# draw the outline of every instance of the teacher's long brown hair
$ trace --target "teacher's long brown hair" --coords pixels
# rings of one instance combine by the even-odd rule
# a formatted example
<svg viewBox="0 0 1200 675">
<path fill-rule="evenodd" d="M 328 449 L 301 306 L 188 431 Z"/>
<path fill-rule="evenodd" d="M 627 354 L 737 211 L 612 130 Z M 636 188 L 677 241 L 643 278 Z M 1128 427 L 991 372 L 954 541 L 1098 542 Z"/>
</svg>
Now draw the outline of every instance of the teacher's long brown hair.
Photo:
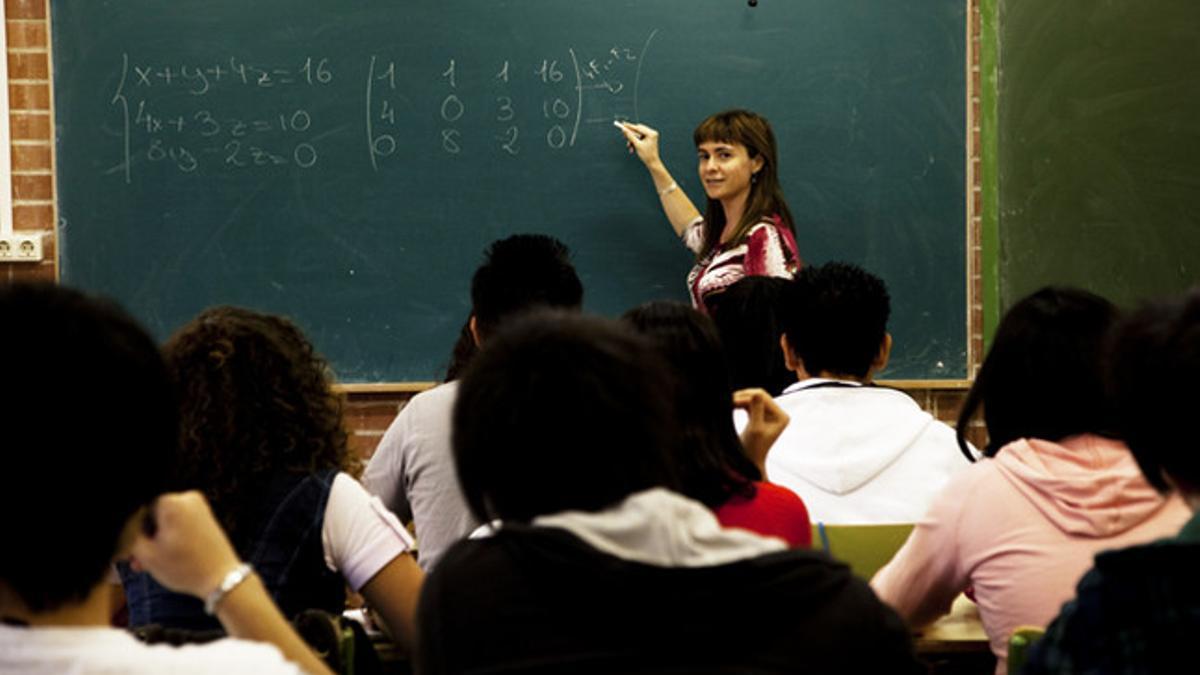
<svg viewBox="0 0 1200 675">
<path fill-rule="evenodd" d="M 735 109 L 714 114 L 702 121 L 694 131 L 693 140 L 696 147 L 705 142 L 736 142 L 745 146 L 751 158 L 762 157 L 763 165 L 752 180 L 746 208 L 729 243 L 738 244 L 755 224 L 776 215 L 780 217 L 783 225 L 794 233 L 794 222 L 783 196 L 778 177 L 778 160 L 775 137 L 769 122 L 763 117 L 751 111 Z M 718 200 L 708 199 L 705 214 L 704 242 L 698 257 L 706 256 L 719 245 L 721 234 L 726 226 L 724 210 Z"/>
</svg>

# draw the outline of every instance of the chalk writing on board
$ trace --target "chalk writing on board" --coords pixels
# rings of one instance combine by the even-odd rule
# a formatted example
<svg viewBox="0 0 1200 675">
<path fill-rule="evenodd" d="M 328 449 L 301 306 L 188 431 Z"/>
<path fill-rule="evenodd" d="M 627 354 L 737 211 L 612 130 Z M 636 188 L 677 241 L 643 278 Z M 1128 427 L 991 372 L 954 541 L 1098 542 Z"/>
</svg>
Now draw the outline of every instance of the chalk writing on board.
<svg viewBox="0 0 1200 675">
<path fill-rule="evenodd" d="M 510 156 L 518 156 L 519 148 L 517 144 L 519 136 L 519 126 L 514 122 L 516 115 L 513 98 L 509 93 L 509 81 L 510 61 L 506 59 L 493 78 L 493 85 L 497 86 L 504 93 L 495 97 L 496 109 L 495 121 L 501 124 L 502 132 L 493 138 L 499 142 L 499 148 Z"/>
<path fill-rule="evenodd" d="M 366 120 L 365 124 L 370 162 L 373 170 L 378 170 L 378 158 L 389 156 L 395 152 L 397 146 L 394 134 L 390 132 L 375 133 L 376 122 L 394 129 L 395 123 L 395 109 L 389 96 L 396 90 L 395 63 L 391 62 L 377 74 L 377 57 L 373 55 L 370 59 L 366 83 Z M 376 82 L 380 83 L 385 93 L 378 102 L 378 120 L 376 116 L 376 109 L 373 98 Z"/>
<path fill-rule="evenodd" d="M 122 142 L 118 160 L 106 170 L 130 183 L 147 167 L 167 167 L 183 175 L 202 175 L 216 171 L 292 171 L 316 168 L 328 152 L 346 144 L 346 130 L 365 133 L 366 157 L 373 171 L 381 171 L 402 146 L 429 142 L 410 138 L 414 130 L 431 129 L 440 154 L 449 159 L 478 161 L 482 153 L 516 162 L 532 143 L 555 154 L 568 153 L 584 134 L 591 125 L 638 117 L 638 86 L 655 29 L 642 44 L 609 43 L 564 45 L 521 60 L 501 53 L 465 58 L 460 54 L 444 54 L 432 68 L 374 53 L 361 60 L 326 57 L 318 53 L 286 55 L 273 62 L 225 55 L 193 56 L 184 63 L 144 59 L 127 52 L 121 54 L 118 83 L 108 103 L 119 117 Z M 353 113 L 357 103 L 331 109 L 328 97 L 344 94 L 347 81 L 365 83 L 364 107 Z M 246 92 L 230 98 L 229 90 Z"/>
</svg>

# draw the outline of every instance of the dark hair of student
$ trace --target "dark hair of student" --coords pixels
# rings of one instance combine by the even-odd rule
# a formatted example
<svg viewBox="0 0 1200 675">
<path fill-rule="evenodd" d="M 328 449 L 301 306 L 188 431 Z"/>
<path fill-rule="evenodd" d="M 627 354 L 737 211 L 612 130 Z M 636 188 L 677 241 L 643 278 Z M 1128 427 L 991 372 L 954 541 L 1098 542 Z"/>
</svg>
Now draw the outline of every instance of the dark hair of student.
<svg viewBox="0 0 1200 675">
<path fill-rule="evenodd" d="M 781 319 L 790 348 L 801 359 L 808 374 L 814 377 L 825 371 L 839 375 L 865 378 L 876 359 L 885 337 L 890 313 L 890 297 L 885 284 L 880 278 L 855 265 L 839 262 L 830 262 L 820 266 L 809 266 L 800 270 L 785 296 Z"/>
<path fill-rule="evenodd" d="M 794 222 L 783 196 L 779 181 L 779 165 L 775 136 L 766 118 L 747 110 L 735 109 L 717 113 L 703 120 L 694 130 L 693 139 L 696 146 L 706 142 L 735 142 L 745 146 L 751 159 L 760 157 L 764 160 L 762 167 L 753 178 L 745 211 L 729 243 L 738 244 L 755 224 L 776 215 L 781 218 L 783 225 L 794 232 Z M 717 247 L 726 224 L 724 211 L 719 200 L 708 199 L 705 214 L 705 231 L 704 242 L 698 257 L 704 257 Z"/>
<path fill-rule="evenodd" d="M 169 338 L 163 351 L 178 392 L 181 414 L 180 459 L 175 471 L 179 487 L 202 490 L 209 499 L 215 515 L 236 543 L 242 534 L 238 515 L 249 513 L 267 479 L 282 473 L 312 473 L 325 469 L 351 470 L 352 464 L 342 418 L 342 399 L 332 391 L 328 365 L 296 325 L 287 319 L 242 308 L 224 306 L 207 309 Z"/>
<path fill-rule="evenodd" d="M 1200 454 L 1194 450 L 1194 421 L 1200 402 L 1196 387 L 1200 379 L 1200 287 L 1178 298 L 1146 304 L 1119 325 L 1112 345 L 1110 379 L 1118 415 L 1118 426 L 1148 481 L 1164 493 L 1169 489 L 1164 474 L 1192 493 L 1200 490 Z"/>
<path fill-rule="evenodd" d="M 470 330 L 469 316 L 463 325 L 452 349 L 450 358 L 446 367 L 443 382 L 449 382 L 459 379 L 477 351 L 478 347 Z"/>
<path fill-rule="evenodd" d="M 497 519 L 527 522 L 539 515 L 568 510 L 598 511 L 613 505 L 635 492 L 657 486 L 676 488 L 670 457 L 677 436 L 669 377 L 652 345 L 617 322 L 566 312 L 538 311 L 505 325 L 476 356 L 461 381 L 453 416 L 453 447 L 459 480 L 471 512 L 484 523 Z"/>
<path fill-rule="evenodd" d="M 797 380 L 795 374 L 787 368 L 780 349 L 780 337 L 783 333 L 781 311 L 786 291 L 790 284 L 788 279 L 764 276 L 751 276 L 742 279 L 721 292 L 711 295 L 708 302 L 710 313 L 725 349 L 733 390 L 758 387 L 776 396 Z"/>
<path fill-rule="evenodd" d="M 114 304 L 60 286 L 20 284 L 0 289 L 0 313 L 8 327 L 0 333 L 0 352 L 9 356 L 4 366 L 5 387 L 0 388 L 0 408 L 6 421 L 3 484 L 0 488 L 0 513 L 6 552 L 0 555 L 0 581 L 32 612 L 44 612 L 82 601 L 108 572 L 124 528 L 137 511 L 163 492 L 176 438 L 176 409 L 167 373 L 154 340 L 127 314 Z"/>
<path fill-rule="evenodd" d="M 1117 308 L 1107 300 L 1090 292 L 1072 288 L 1046 287 L 1019 301 L 1006 313 L 997 328 L 990 349 L 963 404 L 956 427 L 958 443 L 964 455 L 974 462 L 965 437 L 971 421 L 981 406 L 989 440 L 982 453 L 990 458 L 1006 445 L 1023 437 L 1055 441 L 1086 432 L 1114 437 L 1113 419 L 1114 411 L 1106 391 L 1102 354 L 1107 335 L 1118 317 Z"/>
<path fill-rule="evenodd" d="M 676 413 L 681 429 L 679 453 L 676 464 L 683 494 L 714 508 L 721 506 L 734 496 L 754 497 L 754 481 L 761 480 L 761 473 L 746 456 L 733 425 L 732 391 L 721 343 L 712 320 L 685 304 L 660 301 L 644 304 L 626 313 L 622 318 L 657 346 L 661 358 L 670 368 L 674 377 Z"/>
<path fill-rule="evenodd" d="M 534 307 L 578 308 L 582 305 L 583 287 L 570 260 L 570 252 L 567 246 L 553 237 L 537 234 L 518 234 L 492 243 L 485 252 L 483 263 L 474 274 L 471 286 L 472 311 L 476 322 L 476 330 L 482 339 L 488 337 L 504 319 Z"/>
</svg>

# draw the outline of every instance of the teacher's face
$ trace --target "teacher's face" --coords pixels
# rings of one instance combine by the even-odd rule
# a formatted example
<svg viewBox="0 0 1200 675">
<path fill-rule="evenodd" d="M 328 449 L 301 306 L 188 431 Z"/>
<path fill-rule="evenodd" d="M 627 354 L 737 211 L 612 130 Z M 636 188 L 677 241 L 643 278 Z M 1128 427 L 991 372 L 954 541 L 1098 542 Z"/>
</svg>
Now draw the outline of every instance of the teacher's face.
<svg viewBox="0 0 1200 675">
<path fill-rule="evenodd" d="M 761 157 L 750 158 L 747 148 L 743 144 L 735 142 L 709 141 L 700 144 L 697 149 L 699 162 L 698 171 L 707 195 L 711 199 L 724 201 L 741 197 L 749 193 L 753 175 L 763 168 L 763 161 Z"/>
</svg>

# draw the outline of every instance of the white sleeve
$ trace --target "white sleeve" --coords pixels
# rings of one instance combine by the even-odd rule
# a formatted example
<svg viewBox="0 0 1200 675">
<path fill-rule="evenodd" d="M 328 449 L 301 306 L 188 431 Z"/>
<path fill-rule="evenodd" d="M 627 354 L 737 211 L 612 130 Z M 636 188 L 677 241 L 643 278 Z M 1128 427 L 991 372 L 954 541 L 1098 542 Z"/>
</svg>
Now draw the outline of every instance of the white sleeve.
<svg viewBox="0 0 1200 675">
<path fill-rule="evenodd" d="M 363 486 L 372 494 L 377 495 L 387 507 L 404 520 L 412 520 L 411 508 L 402 482 L 404 478 L 404 442 L 412 437 L 411 422 L 412 415 L 408 413 L 412 404 L 411 399 L 399 413 L 389 426 L 367 464 L 362 475 Z"/>
<path fill-rule="evenodd" d="M 375 497 L 368 494 L 363 486 L 345 473 L 339 473 L 334 479 L 325 510 L 322 531 L 322 540 L 326 565 L 332 570 L 339 571 L 353 590 L 357 592 L 383 568 L 397 556 L 413 550 L 414 544 L 412 537 L 394 515 Z"/>
<path fill-rule="evenodd" d="M 703 246 L 704 241 L 704 221 L 703 217 L 696 217 L 686 228 L 683 233 L 682 238 L 686 247 L 698 256 Z"/>
</svg>

